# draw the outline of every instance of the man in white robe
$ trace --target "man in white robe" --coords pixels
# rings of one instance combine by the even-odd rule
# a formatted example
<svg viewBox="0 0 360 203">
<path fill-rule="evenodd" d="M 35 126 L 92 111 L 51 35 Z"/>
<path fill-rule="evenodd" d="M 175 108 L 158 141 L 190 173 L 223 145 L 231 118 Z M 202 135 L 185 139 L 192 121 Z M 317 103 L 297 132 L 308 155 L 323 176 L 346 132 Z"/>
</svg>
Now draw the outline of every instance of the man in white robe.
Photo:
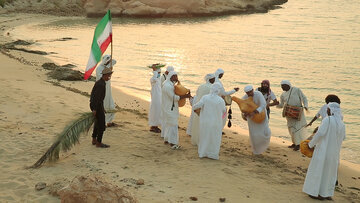
<svg viewBox="0 0 360 203">
<path fill-rule="evenodd" d="M 161 69 L 155 66 L 152 67 L 153 71 L 153 75 L 150 80 L 151 88 L 151 99 L 148 117 L 148 122 L 150 127 L 150 131 L 153 132 L 157 133 L 161 133 L 161 130 L 157 127 L 161 125 L 161 98 L 162 100 L 161 91 L 161 81 L 160 79 Z"/>
<path fill-rule="evenodd" d="M 200 158 L 207 157 L 213 159 L 219 159 L 219 154 L 221 143 L 223 125 L 222 124 L 222 118 L 226 112 L 225 102 L 219 95 L 221 91 L 221 83 L 214 83 L 211 87 L 210 93 L 202 97 L 199 102 L 195 103 L 193 107 L 193 111 L 200 108 L 200 132 L 198 148 L 198 153 Z"/>
<path fill-rule="evenodd" d="M 328 117 L 324 118 L 317 132 L 308 144 L 310 148 L 315 147 L 313 155 L 310 163 L 307 172 L 303 188 L 303 192 L 307 193 L 311 197 L 317 199 L 330 199 L 334 195 L 335 185 L 337 178 L 337 173 L 339 162 L 342 142 L 345 138 L 345 126 L 343 122 L 339 104 L 335 102 L 330 102 L 328 105 Z"/>
<path fill-rule="evenodd" d="M 285 105 L 288 104 L 293 106 L 302 107 L 306 110 L 308 110 L 308 102 L 306 97 L 300 89 L 291 85 L 290 81 L 284 79 L 281 83 L 281 88 L 285 91 L 281 94 L 280 99 L 280 104 L 276 107 L 280 108 L 284 108 Z M 307 124 L 305 116 L 304 111 L 301 112 L 300 120 L 295 119 L 287 117 L 286 117 L 289 134 L 291 135 L 292 141 L 293 144 L 289 146 L 289 148 L 293 148 L 294 152 L 300 149 L 300 142 L 305 139 L 304 138 L 304 128 Z"/>
<path fill-rule="evenodd" d="M 105 68 L 109 68 L 112 70 L 114 65 L 116 64 L 116 60 L 112 59 L 111 61 L 111 56 L 109 55 L 104 55 L 100 64 L 96 69 L 96 81 L 97 81 L 102 78 L 102 72 L 104 69 Z M 112 96 L 111 84 L 111 80 L 107 80 L 109 81 L 106 81 L 106 90 L 104 102 L 104 107 L 105 111 L 115 110 L 115 103 Z M 114 124 L 116 123 L 112 122 L 115 117 L 115 113 L 105 113 L 105 122 L 107 127 L 111 127 L 116 125 Z"/>
<path fill-rule="evenodd" d="M 161 86 L 162 88 L 163 84 L 165 81 L 169 72 L 174 71 L 174 67 L 172 66 L 168 66 L 166 69 L 165 73 L 161 76 Z"/>
<path fill-rule="evenodd" d="M 326 104 L 323 105 L 318 112 L 314 117 L 309 123 L 308 125 L 307 123 L 307 126 L 311 126 L 313 122 L 317 120 L 319 118 L 321 118 L 322 121 L 326 116 L 327 118 L 327 110 L 328 106 L 327 104 L 331 102 L 337 102 L 339 104 L 341 103 L 340 99 L 335 95 L 331 94 L 329 94 L 325 99 Z"/>
<path fill-rule="evenodd" d="M 220 68 L 216 70 L 215 74 L 216 78 L 215 77 L 215 82 L 219 82 L 221 86 L 221 90 L 220 95 L 223 99 L 226 96 L 231 95 L 238 91 L 239 89 L 240 88 L 236 87 L 233 89 L 229 91 L 225 91 L 225 90 L 221 81 L 219 80 L 223 77 L 224 73 L 224 70 Z M 225 126 L 227 117 L 227 112 L 226 115 L 223 119 L 223 126 Z"/>
<path fill-rule="evenodd" d="M 198 145 L 199 137 L 199 127 L 200 129 L 199 122 L 199 116 L 193 111 L 192 111 L 189 122 L 188 127 L 187 134 L 191 135 L 191 143 L 194 145 Z M 210 92 L 211 86 L 215 81 L 215 75 L 213 74 L 207 74 L 204 79 L 205 79 L 206 82 L 204 84 L 200 85 L 196 92 L 196 94 L 194 98 L 192 103 L 195 104 L 200 101 L 201 98 L 205 95 L 209 94 Z"/>
<path fill-rule="evenodd" d="M 247 85 L 244 89 L 244 90 L 246 94 L 241 98 L 244 99 L 248 99 L 249 97 L 253 97 L 253 101 L 258 107 L 257 109 L 252 112 L 248 114 L 243 114 L 243 117 L 247 120 L 248 124 L 249 132 L 249 136 L 253 154 L 261 154 L 268 148 L 270 141 L 271 135 L 271 131 L 269 127 L 269 123 L 268 118 L 266 111 L 266 106 L 267 104 L 262 93 L 258 91 L 254 91 L 252 86 L 251 85 Z M 256 123 L 250 118 L 256 114 L 263 112 L 261 111 L 265 111 L 265 119 L 260 123 Z"/>
<path fill-rule="evenodd" d="M 178 123 L 179 111 L 178 100 L 185 98 L 190 98 L 191 94 L 189 93 L 185 95 L 181 96 L 175 95 L 174 90 L 174 85 L 178 80 L 176 71 L 170 71 L 163 85 L 162 90 L 162 101 L 161 99 L 162 107 L 161 116 L 162 122 L 162 126 L 161 137 L 164 137 L 164 143 L 170 143 L 171 149 L 179 149 L 180 147 L 179 143 L 178 130 Z"/>
</svg>

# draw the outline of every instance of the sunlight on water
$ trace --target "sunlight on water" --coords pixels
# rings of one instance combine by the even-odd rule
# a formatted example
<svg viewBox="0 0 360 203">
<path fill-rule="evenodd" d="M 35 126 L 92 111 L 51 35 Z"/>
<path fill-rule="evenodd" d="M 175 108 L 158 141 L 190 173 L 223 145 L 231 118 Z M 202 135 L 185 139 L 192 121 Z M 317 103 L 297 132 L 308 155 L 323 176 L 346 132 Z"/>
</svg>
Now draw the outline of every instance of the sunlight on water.
<svg viewBox="0 0 360 203">
<path fill-rule="evenodd" d="M 325 97 L 329 94 L 337 94 L 341 99 L 341 104 L 347 129 L 347 138 L 343 143 L 342 158 L 359 163 L 360 139 L 360 108 L 358 104 L 360 95 L 356 88 L 360 86 L 360 14 L 360 2 L 353 0 L 345 4 L 338 0 L 327 2 L 311 0 L 307 1 L 290 1 L 281 8 L 265 14 L 242 15 L 206 18 L 178 19 L 113 19 L 114 57 L 117 61 L 112 79 L 112 84 L 130 93 L 149 100 L 150 96 L 150 71 L 146 66 L 153 63 L 164 63 L 174 66 L 182 83 L 194 93 L 203 80 L 205 74 L 214 72 L 218 67 L 226 70 L 222 82 L 227 90 L 238 86 L 241 90 L 235 96 L 241 97 L 243 93 L 242 89 L 247 83 L 258 87 L 263 79 L 270 80 L 272 89 L 278 98 L 282 92 L 280 85 L 281 80 L 287 79 L 302 90 L 309 100 L 310 113 L 306 114 L 308 123 L 324 103 Z M 84 70 L 88 59 L 94 30 L 99 19 L 88 19 L 73 17 L 40 26 L 27 25 L 18 27 L 13 34 L 20 39 L 34 39 L 37 43 L 31 48 L 54 53 L 48 57 L 61 64 L 71 63 Z M 274 136 L 289 139 L 285 119 L 281 117 L 281 109 L 271 108 L 270 126 Z M 247 125 L 241 118 L 238 107 L 233 105 L 233 124 L 246 129 Z M 307 131 L 308 135 L 321 121 L 317 121 Z M 62 41 L 53 40 L 69 36 L 74 40 Z"/>
</svg>

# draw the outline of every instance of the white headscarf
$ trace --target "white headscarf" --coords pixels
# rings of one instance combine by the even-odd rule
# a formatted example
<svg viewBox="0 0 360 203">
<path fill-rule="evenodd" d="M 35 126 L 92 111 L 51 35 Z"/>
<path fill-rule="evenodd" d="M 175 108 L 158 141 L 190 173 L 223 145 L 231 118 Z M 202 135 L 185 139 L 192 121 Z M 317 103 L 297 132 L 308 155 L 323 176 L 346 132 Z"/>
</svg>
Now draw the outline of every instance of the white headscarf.
<svg viewBox="0 0 360 203">
<path fill-rule="evenodd" d="M 219 96 L 221 92 L 221 87 L 222 87 L 220 83 L 216 82 L 213 84 L 212 85 L 210 90 L 210 94 L 214 95 L 218 95 Z"/>
<path fill-rule="evenodd" d="M 289 80 L 282 80 L 281 83 L 281 85 L 285 85 L 283 84 L 290 86 L 291 88 L 291 84 Z"/>
<path fill-rule="evenodd" d="M 210 81 L 209 80 L 213 78 L 215 78 L 215 74 L 207 74 L 204 78 L 204 80 L 207 81 L 205 82 L 210 84 Z"/>
<path fill-rule="evenodd" d="M 343 119 L 343 117 L 340 106 L 338 103 L 334 102 L 329 102 L 328 105 L 329 109 L 330 107 L 330 112 L 332 116 L 333 116 L 338 120 L 342 121 Z"/>
<path fill-rule="evenodd" d="M 250 91 L 253 90 L 253 86 L 252 85 L 248 85 L 244 87 L 244 91 L 245 93 Z"/>
<path fill-rule="evenodd" d="M 100 63 L 106 67 L 104 68 L 110 68 L 111 64 L 113 67 L 116 63 L 116 60 L 114 59 L 112 59 L 112 63 L 110 63 L 105 66 L 106 63 L 110 61 L 111 57 L 110 55 L 105 55 L 102 57 L 102 62 Z"/>
<path fill-rule="evenodd" d="M 166 76 L 166 81 L 164 82 L 168 81 L 172 83 L 172 81 L 170 80 L 173 75 L 177 75 L 177 72 L 173 71 L 171 71 L 170 73 L 169 71 L 167 78 Z"/>
<path fill-rule="evenodd" d="M 172 71 L 174 71 L 174 67 L 172 66 L 167 66 L 166 72 L 167 71 L 169 73 Z"/>
<path fill-rule="evenodd" d="M 220 74 L 224 74 L 224 70 L 220 68 L 216 70 L 215 74 L 216 78 L 215 76 L 215 82 L 219 82 L 220 80 L 219 81 L 219 76 Z"/>
</svg>

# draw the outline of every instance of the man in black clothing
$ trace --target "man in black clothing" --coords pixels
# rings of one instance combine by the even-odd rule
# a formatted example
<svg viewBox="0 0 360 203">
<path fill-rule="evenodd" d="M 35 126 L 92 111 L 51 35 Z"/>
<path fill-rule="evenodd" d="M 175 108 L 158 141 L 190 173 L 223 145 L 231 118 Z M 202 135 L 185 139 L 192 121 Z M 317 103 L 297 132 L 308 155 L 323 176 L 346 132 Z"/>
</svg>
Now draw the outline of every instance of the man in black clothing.
<svg viewBox="0 0 360 203">
<path fill-rule="evenodd" d="M 96 118 L 95 120 L 93 132 L 92 137 L 92 144 L 97 146 L 98 147 L 103 148 L 107 148 L 111 146 L 103 143 L 102 144 L 102 140 L 103 134 L 105 130 L 105 112 L 103 103 L 105 96 L 106 86 L 105 81 L 111 80 L 110 79 L 113 72 L 110 68 L 105 68 L 102 72 L 102 78 L 96 82 L 92 90 L 90 98 L 90 108 Z"/>
</svg>

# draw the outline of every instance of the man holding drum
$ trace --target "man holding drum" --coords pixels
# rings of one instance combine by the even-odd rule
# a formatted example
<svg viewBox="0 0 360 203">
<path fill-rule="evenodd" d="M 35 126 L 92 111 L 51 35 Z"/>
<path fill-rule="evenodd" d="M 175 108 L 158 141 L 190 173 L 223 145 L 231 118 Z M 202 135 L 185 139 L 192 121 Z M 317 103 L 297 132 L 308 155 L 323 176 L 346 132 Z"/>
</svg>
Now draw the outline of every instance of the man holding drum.
<svg viewBox="0 0 360 203">
<path fill-rule="evenodd" d="M 284 79 L 281 83 L 281 87 L 284 91 L 280 97 L 280 104 L 276 107 L 283 108 L 283 117 L 286 117 L 287 121 L 288 130 L 291 136 L 293 144 L 288 147 L 293 148 L 294 152 L 300 149 L 300 143 L 304 138 L 303 132 L 304 128 L 307 124 L 304 113 L 303 108 L 308 111 L 308 102 L 306 97 L 300 89 L 296 87 L 291 86 L 290 81 Z"/>
</svg>

